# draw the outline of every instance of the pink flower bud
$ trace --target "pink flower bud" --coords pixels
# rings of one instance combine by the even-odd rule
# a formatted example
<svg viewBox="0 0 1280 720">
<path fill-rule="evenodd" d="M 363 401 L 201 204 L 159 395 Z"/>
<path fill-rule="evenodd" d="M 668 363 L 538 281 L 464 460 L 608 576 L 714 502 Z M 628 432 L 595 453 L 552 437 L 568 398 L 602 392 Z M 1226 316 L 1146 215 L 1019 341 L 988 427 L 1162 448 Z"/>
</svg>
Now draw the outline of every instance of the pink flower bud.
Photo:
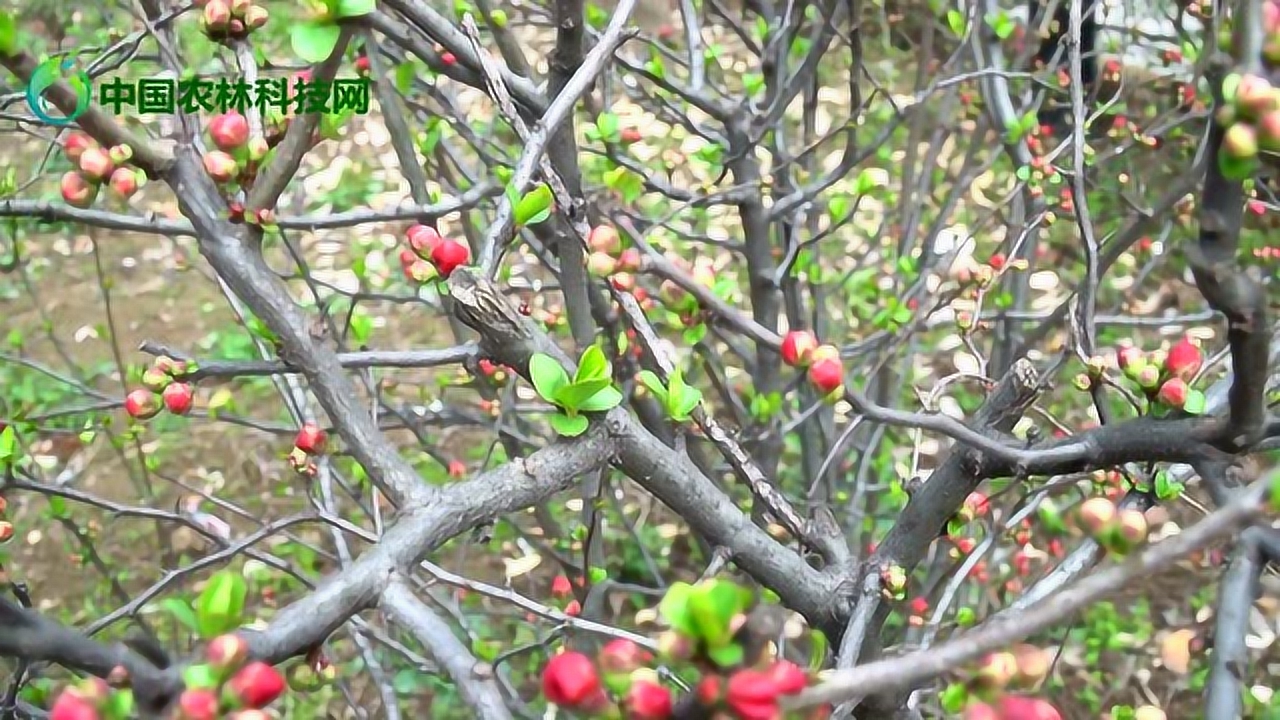
<svg viewBox="0 0 1280 720">
<path fill-rule="evenodd" d="M 213 638 L 208 644 L 205 655 L 210 665 L 217 669 L 228 669 L 239 666 L 247 659 L 249 651 L 248 643 L 243 637 L 234 633 L 229 633 Z"/>
<path fill-rule="evenodd" d="M 592 228 L 587 237 L 587 243 L 590 249 L 595 252 L 602 252 L 609 255 L 615 255 L 621 250 L 621 241 L 618 231 L 611 226 L 601 225 Z"/>
<path fill-rule="evenodd" d="M 206 171 L 216 182 L 223 183 L 228 182 L 234 178 L 239 172 L 238 164 L 232 156 L 223 151 L 211 151 L 203 156 L 203 164 Z"/>
<path fill-rule="evenodd" d="M 216 116 L 210 120 L 208 127 L 215 145 L 222 150 L 231 152 L 243 146 L 249 139 L 250 130 L 247 119 L 240 113 L 234 110 L 230 110 L 228 112 Z"/>
<path fill-rule="evenodd" d="M 68 171 L 61 179 L 60 188 L 63 199 L 69 205 L 82 209 L 90 207 L 96 198 L 98 191 L 98 186 L 87 181 L 78 171 Z"/>
<path fill-rule="evenodd" d="M 162 406 L 157 395 L 147 389 L 137 389 L 132 391 L 126 396 L 125 403 L 126 412 L 132 417 L 139 420 L 150 419 L 160 412 Z"/>
<path fill-rule="evenodd" d="M 628 674 L 639 668 L 652 659 L 652 655 L 631 640 L 619 638 L 609 642 L 600 651 L 598 657 L 599 667 L 603 672 L 613 674 Z"/>
<path fill-rule="evenodd" d="M 109 177 L 116 167 L 108 152 L 98 147 L 92 147 L 84 150 L 79 159 L 80 168 L 85 177 L 90 180 L 101 181 Z"/>
<path fill-rule="evenodd" d="M 137 173 L 131 168 L 119 167 L 114 171 L 110 177 L 109 184 L 112 190 L 122 198 L 127 199 L 133 195 L 139 189 Z"/>
</svg>

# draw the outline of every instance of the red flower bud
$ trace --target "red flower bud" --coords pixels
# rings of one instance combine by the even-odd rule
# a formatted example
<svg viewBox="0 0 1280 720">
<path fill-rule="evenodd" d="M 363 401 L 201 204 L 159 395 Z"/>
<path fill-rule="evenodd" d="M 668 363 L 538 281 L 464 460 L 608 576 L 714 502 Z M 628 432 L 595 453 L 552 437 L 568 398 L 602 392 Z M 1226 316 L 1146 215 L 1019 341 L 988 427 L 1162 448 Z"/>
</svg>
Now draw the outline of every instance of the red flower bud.
<svg viewBox="0 0 1280 720">
<path fill-rule="evenodd" d="M 543 670 L 542 683 L 543 695 L 553 704 L 568 709 L 588 709 L 607 703 L 596 668 L 587 656 L 578 652 L 565 652 L 551 658 Z"/>
<path fill-rule="evenodd" d="M 798 693 L 808 685 L 808 677 L 806 672 L 796 664 L 785 660 L 778 660 L 765 670 L 774 683 L 779 693 L 786 695 Z"/>
<path fill-rule="evenodd" d="M 87 701 L 75 693 L 65 690 L 57 698 L 49 714 L 49 720 L 99 720 L 99 715 L 96 709 Z"/>
<path fill-rule="evenodd" d="M 185 383 L 176 382 L 167 386 L 162 393 L 162 397 L 165 407 L 174 414 L 182 416 L 189 413 L 193 405 L 194 395 L 191 386 Z"/>
<path fill-rule="evenodd" d="M 124 199 L 131 197 L 137 190 L 139 186 L 137 173 L 133 169 L 122 167 L 116 169 L 110 177 L 109 184 L 112 190 Z"/>
<path fill-rule="evenodd" d="M 820 345 L 813 333 L 805 330 L 794 330 L 787 333 L 783 340 L 781 347 L 781 354 L 785 363 L 792 367 L 807 367 L 811 359 L 812 351 Z"/>
<path fill-rule="evenodd" d="M 466 245 L 450 239 L 443 239 L 431 252 L 431 261 L 442 276 L 447 277 L 458 267 L 466 264 L 470 257 L 469 249 Z"/>
<path fill-rule="evenodd" d="M 244 638 L 237 634 L 229 633 L 214 638 L 209 643 L 206 649 L 206 657 L 210 664 L 217 669 L 227 669 L 238 667 L 247 658 L 249 650 L 248 644 Z"/>
<path fill-rule="evenodd" d="M 420 224 L 415 224 L 408 229 L 407 234 L 408 242 L 415 256 L 425 260 L 430 258 L 433 250 L 444 238 L 432 227 Z"/>
<path fill-rule="evenodd" d="M 1062 720 L 1062 716 L 1057 709 L 1045 700 L 1017 695 L 1003 695 L 997 703 L 999 717 L 1011 720 Z"/>
<path fill-rule="evenodd" d="M 572 591 L 572 587 L 569 579 L 563 575 L 558 575 L 553 579 L 551 588 L 552 596 L 560 598 L 571 596 Z"/>
<path fill-rule="evenodd" d="M 14 536 L 14 526 L 9 521 L 0 521 L 0 544 L 8 542 Z"/>
<path fill-rule="evenodd" d="M 1165 360 L 1165 369 L 1170 376 L 1179 378 L 1185 381 L 1190 381 L 1200 369 L 1203 362 L 1203 357 L 1200 349 L 1189 337 L 1185 336 L 1170 349 Z"/>
<path fill-rule="evenodd" d="M 622 251 L 618 258 L 618 268 L 624 270 L 633 272 L 641 270 L 642 258 L 640 251 L 636 248 L 627 248 Z"/>
<path fill-rule="evenodd" d="M 286 684 L 284 677 L 272 666 L 256 660 L 242 668 L 228 682 L 228 686 L 243 705 L 252 708 L 263 708 L 279 697 L 284 691 Z"/>
<path fill-rule="evenodd" d="M 983 492 L 974 491 L 967 496 L 964 502 L 964 507 L 971 512 L 973 517 L 980 517 L 984 515 L 989 508 L 989 500 Z"/>
<path fill-rule="evenodd" d="M 300 430 L 295 440 L 295 447 L 310 455 L 323 454 L 325 447 L 327 438 L 325 432 L 313 423 L 305 423 Z"/>
<path fill-rule="evenodd" d="M 843 384 L 843 366 L 838 358 L 824 358 L 813 360 L 808 370 L 808 378 L 813 385 L 825 394 L 833 392 Z"/>
<path fill-rule="evenodd" d="M 231 20 L 231 9 L 226 0 L 209 0 L 205 7 L 202 19 L 207 32 L 219 33 L 226 30 Z"/>
<path fill-rule="evenodd" d="M 766 673 L 746 668 L 737 672 L 729 678 L 725 701 L 726 705 L 734 712 L 739 720 L 781 720 L 781 711 L 777 704 L 779 690 L 772 678 Z"/>
<path fill-rule="evenodd" d="M 213 691 L 208 689 L 187 689 L 179 696 L 179 717 L 183 720 L 214 720 L 218 717 L 219 699 Z"/>
<path fill-rule="evenodd" d="M 1186 401 L 1189 389 L 1185 381 L 1180 377 L 1172 377 L 1163 384 L 1158 391 L 1157 398 L 1163 403 L 1175 408 L 1182 408 Z"/>
<path fill-rule="evenodd" d="M 1002 720 L 1002 716 L 998 714 L 994 708 L 986 703 L 979 702 L 968 705 L 965 709 L 963 720 Z"/>
<path fill-rule="evenodd" d="M 660 685 L 644 680 L 633 682 L 626 697 L 627 720 L 664 720 L 670 716 L 673 708 L 672 696 L 668 689 Z"/>
</svg>

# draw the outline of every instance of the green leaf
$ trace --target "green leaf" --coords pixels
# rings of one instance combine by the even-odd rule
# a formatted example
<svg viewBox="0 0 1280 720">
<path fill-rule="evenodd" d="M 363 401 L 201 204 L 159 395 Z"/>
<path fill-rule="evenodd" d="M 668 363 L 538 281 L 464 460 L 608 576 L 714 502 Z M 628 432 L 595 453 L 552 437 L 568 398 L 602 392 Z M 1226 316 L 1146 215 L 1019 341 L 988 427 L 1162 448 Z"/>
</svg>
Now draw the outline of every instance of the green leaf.
<svg viewBox="0 0 1280 720">
<path fill-rule="evenodd" d="M 687 420 L 690 416 L 692 412 L 702 400 L 702 394 L 697 388 L 687 387 L 679 399 L 673 399 L 673 404 L 670 409 L 674 419 L 681 421 Z"/>
<path fill-rule="evenodd" d="M 693 327 L 686 329 L 682 336 L 684 343 L 690 345 L 695 345 L 704 339 L 708 331 L 707 327 L 705 323 L 699 323 Z"/>
<path fill-rule="evenodd" d="M 668 392 L 661 380 L 656 374 L 648 370 L 644 370 L 639 373 L 639 381 L 657 398 L 665 408 L 667 404 Z"/>
<path fill-rule="evenodd" d="M 686 384 L 680 371 L 676 370 L 671 374 L 670 383 L 670 396 L 666 405 L 669 413 L 673 419 L 680 421 L 686 420 L 692 411 L 701 400 L 701 392 L 697 389 Z"/>
<path fill-rule="evenodd" d="M 574 378 L 575 382 L 611 377 L 611 367 L 601 347 L 597 345 L 593 345 L 584 350 L 579 360 L 579 365 Z"/>
<path fill-rule="evenodd" d="M 1189 414 L 1195 415 L 1199 415 L 1204 413 L 1206 405 L 1206 399 L 1202 391 L 1193 389 L 1188 392 L 1188 393 L 1182 409 Z"/>
<path fill-rule="evenodd" d="M 708 649 L 707 654 L 714 663 L 723 668 L 728 668 L 741 664 L 744 658 L 745 653 L 742 647 L 735 643 L 725 645 Z"/>
<path fill-rule="evenodd" d="M 394 71 L 393 80 L 394 85 L 400 93 L 405 94 L 409 93 L 413 82 L 418 73 L 417 69 L 413 62 L 405 62 L 398 65 Z"/>
<path fill-rule="evenodd" d="M 552 192 L 549 186 L 544 183 L 539 185 L 521 198 L 516 206 L 514 214 L 516 227 L 521 227 L 532 224 L 537 217 L 545 212 L 548 217 L 553 198 Z"/>
<path fill-rule="evenodd" d="M 877 178 L 878 173 L 874 173 L 872 168 L 864 168 L 859 174 L 855 181 L 854 191 L 860 195 L 869 193 L 879 187 L 880 183 Z"/>
<path fill-rule="evenodd" d="M 893 321 L 899 325 L 904 325 L 911 321 L 912 315 L 910 308 L 905 305 L 898 305 L 894 310 L 892 316 Z"/>
<path fill-rule="evenodd" d="M 669 376 L 668 385 L 669 394 L 673 398 L 679 398 L 683 393 L 687 386 L 683 379 L 681 371 L 677 368 L 672 371 Z"/>
<path fill-rule="evenodd" d="M 965 684 L 956 682 L 949 685 L 939 696 L 939 700 L 944 710 L 950 714 L 958 714 L 963 711 L 969 699 L 969 694 Z"/>
<path fill-rule="evenodd" d="M 675 630 L 689 637 L 696 637 L 696 626 L 689 611 L 689 601 L 695 592 L 695 587 L 689 583 L 678 582 L 671 585 L 659 605 L 658 611 L 660 616 L 666 624 Z"/>
<path fill-rule="evenodd" d="M 619 139 L 620 123 L 618 117 L 611 113 L 602 113 L 598 119 L 597 124 L 597 128 L 604 139 L 610 142 L 615 142 Z"/>
<path fill-rule="evenodd" d="M 195 604 L 198 631 L 202 638 L 207 640 L 234 629 L 239 626 L 248 590 L 246 582 L 240 573 L 225 570 L 211 577 Z"/>
<path fill-rule="evenodd" d="M 1250 178 L 1257 168 L 1257 162 L 1255 158 L 1246 158 L 1242 159 L 1232 157 L 1225 152 L 1225 148 L 1222 148 L 1219 153 L 1218 161 L 1220 171 L 1226 179 L 1239 182 Z"/>
<path fill-rule="evenodd" d="M 1159 500 L 1163 501 L 1167 501 L 1175 499 L 1180 495 L 1183 489 L 1183 484 L 1175 481 L 1167 471 L 1158 471 L 1155 477 L 1154 489 Z"/>
<path fill-rule="evenodd" d="M 0 13 L 0 55 L 12 56 L 18 53 L 17 25 L 12 12 L 5 11 Z"/>
<path fill-rule="evenodd" d="M 340 34 L 340 29 L 337 25 L 313 21 L 308 23 L 302 23 L 291 26 L 290 37 L 292 49 L 301 59 L 311 63 L 320 63 L 327 59 L 332 53 L 337 44 Z"/>
<path fill-rule="evenodd" d="M 359 17 L 371 14 L 376 10 L 376 0 L 338 0 L 336 8 L 335 17 L 340 18 L 348 18 Z"/>
<path fill-rule="evenodd" d="M 555 403 L 563 408 L 576 411 L 582 409 L 582 404 L 599 392 L 611 384 L 611 380 L 607 378 L 594 379 L 574 382 L 559 389 L 555 397 Z"/>
<path fill-rule="evenodd" d="M 113 691 L 106 702 L 106 716 L 111 720 L 123 720 L 134 717 L 135 702 L 132 690 L 127 688 Z"/>
<path fill-rule="evenodd" d="M 811 642 L 810 657 L 808 666 L 809 671 L 815 673 L 821 670 L 825 664 L 827 650 L 829 643 L 824 633 L 819 630 L 813 630 L 811 634 Z"/>
<path fill-rule="evenodd" d="M 20 452 L 17 442 L 16 429 L 11 425 L 5 427 L 0 433 L 0 466 L 9 465 L 19 458 Z"/>
<path fill-rule="evenodd" d="M 589 426 L 589 422 L 585 416 L 580 415 L 570 416 L 563 414 L 555 414 L 550 417 L 550 422 L 553 428 L 559 435 L 567 437 L 575 437 L 582 434 Z"/>
<path fill-rule="evenodd" d="M 848 198 L 842 195 L 831 198 L 828 202 L 828 211 L 830 218 L 834 221 L 842 220 L 846 217 L 848 210 Z"/>
<path fill-rule="evenodd" d="M 965 17 L 960 11 L 953 9 L 948 11 L 947 16 L 948 26 L 955 35 L 962 36 L 965 34 Z"/>
<path fill-rule="evenodd" d="M 712 648 L 721 646 L 728 643 L 732 636 L 729 624 L 733 617 L 743 609 L 744 599 L 740 589 L 732 583 L 723 581 L 712 581 L 698 584 L 689 600 L 688 608 L 698 628 L 698 635 Z"/>
<path fill-rule="evenodd" d="M 177 597 L 167 597 L 159 603 L 157 607 L 173 616 L 176 621 L 194 633 L 198 633 L 198 624 L 195 612 L 189 603 Z"/>
<path fill-rule="evenodd" d="M 182 674 L 185 686 L 192 689 L 213 689 L 219 687 L 220 679 L 218 674 L 209 664 L 198 664 L 186 667 Z"/>
<path fill-rule="evenodd" d="M 530 376 L 536 391 L 546 402 L 555 403 L 557 395 L 561 389 L 569 384 L 569 376 L 561 364 L 549 355 L 542 353 L 536 353 L 531 357 L 529 368 Z"/>
<path fill-rule="evenodd" d="M 621 404 L 624 398 L 621 392 L 611 386 L 602 389 L 583 402 L 578 406 L 578 410 L 582 412 L 604 412 L 612 409 Z"/>
</svg>

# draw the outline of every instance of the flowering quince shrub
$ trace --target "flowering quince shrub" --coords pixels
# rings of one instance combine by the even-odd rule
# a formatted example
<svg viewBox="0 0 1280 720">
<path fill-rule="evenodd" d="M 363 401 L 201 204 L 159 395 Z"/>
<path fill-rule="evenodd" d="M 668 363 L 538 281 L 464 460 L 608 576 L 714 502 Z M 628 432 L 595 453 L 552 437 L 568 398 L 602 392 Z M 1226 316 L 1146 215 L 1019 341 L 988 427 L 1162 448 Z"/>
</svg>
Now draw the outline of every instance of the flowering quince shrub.
<svg viewBox="0 0 1280 720">
<path fill-rule="evenodd" d="M 50 10 L 38 2 L 0 4 L 0 66 L 12 92 L 0 135 L 0 716 L 59 720 L 588 717 L 624 720 L 814 720 L 827 717 L 992 720 L 1148 720 L 1274 716 L 1275 604 L 1261 579 L 1280 561 L 1274 357 L 1280 140 L 1280 0 L 1180 1 L 1175 47 L 1142 31 L 1098 41 L 1091 11 L 1072 43 L 1070 2 L 1037 25 L 969 3 L 700 3 L 428 0 L 152 1 Z"/>
<path fill-rule="evenodd" d="M 235 635 L 221 635 L 207 645 L 205 661 L 185 667 L 182 673 L 182 688 L 166 717 L 175 720 L 268 720 L 266 709 L 286 691 L 286 680 L 273 666 L 257 661 L 247 661 L 248 646 L 245 640 Z M 127 670 L 119 666 L 107 679 L 91 678 L 63 689 L 53 702 L 49 715 L 50 720 L 126 720 L 135 716 L 135 704 Z"/>
<path fill-rule="evenodd" d="M 733 718 L 744 720 L 820 719 L 830 717 L 830 707 L 822 706 L 786 713 L 781 704 L 787 697 L 798 694 L 814 680 L 812 674 L 791 661 L 776 656 L 771 647 L 755 656 L 748 654 L 749 615 L 753 598 L 750 591 L 729 581 L 711 580 L 692 584 L 674 584 L 663 599 L 658 613 L 669 628 L 656 638 L 656 654 L 645 649 L 632 640 L 622 638 L 609 641 L 593 656 L 567 649 L 549 658 L 541 673 L 542 695 L 553 704 L 580 717 L 638 720 L 665 720 L 682 717 Z M 678 680 L 665 683 L 658 667 Z M 689 688 L 685 691 L 673 690 L 676 682 Z"/>
</svg>

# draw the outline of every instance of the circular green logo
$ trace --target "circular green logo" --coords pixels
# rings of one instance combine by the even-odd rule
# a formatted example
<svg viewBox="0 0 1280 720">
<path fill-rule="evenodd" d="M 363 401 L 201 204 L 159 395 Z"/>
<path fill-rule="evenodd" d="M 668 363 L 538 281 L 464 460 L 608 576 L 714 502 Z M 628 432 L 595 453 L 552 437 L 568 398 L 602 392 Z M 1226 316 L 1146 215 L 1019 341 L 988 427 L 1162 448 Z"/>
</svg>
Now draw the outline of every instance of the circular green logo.
<svg viewBox="0 0 1280 720">
<path fill-rule="evenodd" d="M 69 125 L 88 110 L 91 100 L 91 77 L 83 70 L 67 73 L 75 66 L 71 58 L 51 58 L 39 65 L 33 73 L 26 90 L 27 102 L 34 115 L 47 124 L 58 126 Z M 63 116 L 60 110 L 44 99 L 42 92 L 64 78 L 76 93 L 76 106 L 70 114 Z"/>
</svg>

